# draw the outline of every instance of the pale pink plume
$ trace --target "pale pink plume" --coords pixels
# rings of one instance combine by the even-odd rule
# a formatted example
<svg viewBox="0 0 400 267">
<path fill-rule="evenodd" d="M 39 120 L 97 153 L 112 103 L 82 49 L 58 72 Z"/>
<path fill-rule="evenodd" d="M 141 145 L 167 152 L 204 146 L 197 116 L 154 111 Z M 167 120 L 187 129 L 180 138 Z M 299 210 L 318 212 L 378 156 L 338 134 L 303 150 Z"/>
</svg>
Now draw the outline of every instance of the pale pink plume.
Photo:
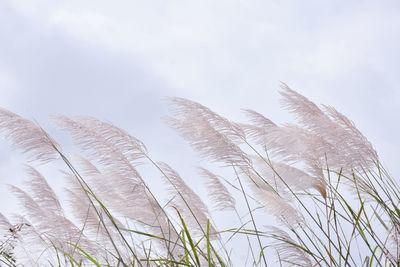
<svg viewBox="0 0 400 267">
<path fill-rule="evenodd" d="M 56 258 L 52 250 L 46 249 L 50 246 L 44 239 L 40 233 L 36 230 L 32 223 L 25 218 L 21 216 L 15 216 L 14 221 L 18 221 L 18 225 L 24 225 L 19 228 L 18 235 L 13 251 L 14 256 L 19 265 L 17 266 L 38 266 L 47 264 L 50 262 L 56 263 Z"/>
<path fill-rule="evenodd" d="M 12 225 L 6 217 L 1 213 L 0 214 L 0 226 L 2 230 L 7 229 L 8 232 L 9 230 L 12 226 Z"/>
<path fill-rule="evenodd" d="M 250 124 L 243 124 L 245 123 L 240 124 L 241 128 L 243 129 L 246 134 L 246 137 L 255 141 L 257 144 L 262 146 L 264 150 L 267 150 L 268 143 L 270 142 L 269 137 L 270 133 L 278 126 L 270 120 L 261 114 L 257 112 L 252 110 L 247 109 L 243 111 L 245 111 L 245 115 L 249 118 Z"/>
<path fill-rule="evenodd" d="M 228 190 L 222 183 L 218 177 L 215 174 L 204 168 L 199 168 L 201 176 L 205 178 L 206 182 L 205 183 L 207 187 L 208 195 L 212 202 L 215 210 L 223 211 L 224 210 L 235 210 L 235 200 L 232 196 Z"/>
<path fill-rule="evenodd" d="M 189 187 L 177 172 L 165 163 L 159 161 L 158 165 L 161 169 L 163 173 L 163 177 L 170 189 L 169 188 L 170 193 L 173 198 L 171 204 L 177 208 L 184 218 L 187 224 L 192 227 L 192 230 L 196 230 L 196 233 L 202 236 L 206 233 L 208 219 L 210 219 L 210 214 L 207 207 L 200 197 Z M 210 227 L 210 238 L 217 239 L 215 238 L 220 238 L 215 229 L 211 224 Z"/>
<path fill-rule="evenodd" d="M 309 257 L 304 250 L 301 249 L 299 244 L 294 240 L 290 237 L 288 233 L 280 229 L 281 228 L 271 226 L 269 232 L 274 240 L 271 245 L 275 250 L 281 260 L 279 263 L 275 263 L 281 266 L 300 266 L 307 267 L 316 266 L 316 264 L 313 264 Z"/>
<path fill-rule="evenodd" d="M 94 243 L 98 246 L 98 251 L 95 252 L 99 259 L 103 259 L 107 257 L 113 259 L 112 253 L 116 253 L 114 246 L 111 242 L 111 238 L 113 240 L 125 262 L 129 262 L 131 256 L 129 252 L 125 251 L 125 246 L 116 228 L 112 223 L 103 209 L 96 201 L 93 197 L 91 203 L 88 196 L 82 189 L 74 176 L 70 174 L 65 174 L 70 184 L 69 189 L 65 189 L 68 195 L 68 201 L 71 206 L 75 219 L 78 223 L 78 225 L 84 234 Z M 113 217 L 113 221 L 117 224 L 120 229 L 126 228 L 126 225 L 120 222 L 117 217 Z M 130 238 L 128 234 L 125 238 Z M 105 226 L 103 224 L 101 220 L 104 222 Z M 131 244 L 133 248 L 135 246 Z M 104 228 L 106 227 L 108 231 Z"/>
<path fill-rule="evenodd" d="M 92 117 L 85 116 L 81 116 L 74 119 L 81 124 L 90 129 L 109 143 L 113 145 L 117 149 L 133 164 L 137 160 L 145 157 L 147 153 L 147 149 L 143 142 L 132 136 L 125 131 L 107 122 L 101 121 Z M 87 142 L 89 146 L 91 142 Z M 84 142 L 86 141 L 80 140 Z"/>
<path fill-rule="evenodd" d="M 11 190 L 15 193 L 18 199 L 21 203 L 26 215 L 34 228 L 36 229 L 37 233 L 44 242 L 48 244 L 53 244 L 67 252 L 71 253 L 76 250 L 65 242 L 70 242 L 78 245 L 89 253 L 95 254 L 96 250 L 96 245 L 94 244 L 82 234 L 80 229 L 73 224 L 69 219 L 61 215 L 56 214 L 49 209 L 42 207 L 29 195 L 24 191 L 14 186 L 10 185 Z"/>
<path fill-rule="evenodd" d="M 10 239 L 11 239 L 17 235 L 19 235 L 18 234 L 14 227 L 11 223 L 7 218 L 7 217 L 0 213 L 0 249 L 7 244 L 7 240 Z"/>
<path fill-rule="evenodd" d="M 360 171 L 360 166 L 364 169 L 368 169 L 374 166 L 378 160 L 378 155 L 372 145 L 362 133 L 356 128 L 355 124 L 351 121 L 345 116 L 339 112 L 335 108 L 328 106 L 324 106 L 324 109 L 331 119 L 331 120 L 341 129 L 337 132 L 341 134 L 341 140 L 343 145 L 348 149 L 344 151 L 345 157 L 342 158 L 343 162 L 341 163 L 346 166 L 346 162 L 350 162 L 353 166 L 347 166 L 352 167 Z M 337 150 L 341 150 L 346 149 L 339 146 Z"/>
<path fill-rule="evenodd" d="M 242 143 L 245 138 L 245 134 L 241 128 L 236 124 L 231 122 L 215 113 L 209 109 L 195 102 L 180 98 L 170 98 L 171 110 L 175 117 L 167 117 L 166 122 L 191 144 L 193 148 L 205 158 L 231 166 L 231 165 L 247 167 L 252 164 L 246 154 L 240 148 L 236 143 Z"/>
<path fill-rule="evenodd" d="M 142 179 L 134 166 L 137 159 L 145 156 L 145 153 L 141 150 L 145 150 L 135 138 L 123 135 L 122 131 L 117 130 L 100 122 L 97 125 L 101 125 L 96 128 L 94 119 L 90 119 L 82 122 L 74 120 L 64 116 L 55 116 L 55 122 L 60 128 L 69 132 L 71 136 L 74 140 L 84 151 L 88 153 L 90 159 L 97 162 L 107 171 L 121 178 L 125 181 L 129 181 L 134 184 L 143 183 Z M 129 153 L 129 147 L 134 151 Z M 118 135 L 122 133 L 122 137 Z M 126 143 L 122 142 L 126 139 Z M 126 189 L 132 189 L 132 187 Z"/>
<path fill-rule="evenodd" d="M 281 194 L 286 194 L 289 198 L 293 197 L 292 193 L 301 193 L 308 192 L 312 189 L 314 189 L 321 193 L 321 195 L 325 197 L 326 193 L 326 185 L 324 180 L 321 175 L 317 176 L 313 176 L 297 167 L 281 162 L 269 161 L 268 164 L 265 160 L 255 156 L 254 163 L 255 161 L 255 167 L 261 176 L 262 174 L 263 180 L 259 179 L 255 179 L 259 187 L 266 186 L 260 184 L 265 184 L 264 180 L 268 182 L 275 190 Z"/>
<path fill-rule="evenodd" d="M 301 224 L 304 223 L 304 219 L 299 213 L 292 205 L 293 198 L 291 198 L 286 195 L 280 195 L 274 191 L 268 185 L 261 183 L 255 183 L 259 177 L 254 176 L 252 177 L 247 177 L 246 181 L 253 194 L 254 199 L 264 208 L 267 213 L 273 216 L 281 223 L 285 226 L 291 228 L 295 228 Z"/>
<path fill-rule="evenodd" d="M 0 131 L 11 144 L 29 155 L 31 160 L 37 160 L 42 163 L 45 163 L 60 157 L 56 149 L 58 146 L 56 142 L 40 127 L 31 121 L 23 118 L 7 110 L 0 108 Z"/>
<path fill-rule="evenodd" d="M 177 238 L 175 231 L 171 227 L 166 216 L 160 206 L 150 194 L 138 172 L 134 172 L 137 177 L 131 178 L 124 175 L 121 176 L 119 172 L 113 172 L 112 168 L 108 168 L 103 172 L 101 171 L 88 160 L 83 157 L 76 155 L 74 163 L 78 167 L 79 171 L 89 184 L 94 192 L 107 208 L 112 211 L 114 216 L 120 215 L 127 219 L 131 220 L 136 227 L 144 227 L 146 231 L 160 237 L 170 240 L 176 240 Z M 165 249 L 165 242 L 159 239 L 154 240 Z M 70 177 L 71 185 L 76 184 L 75 187 L 80 186 Z M 79 206 L 79 200 L 75 203 Z M 83 211 L 81 206 L 79 209 Z M 132 170 L 135 167 L 131 166 Z M 75 191 L 79 190 L 76 187 Z"/>
<path fill-rule="evenodd" d="M 26 165 L 26 170 L 31 178 L 27 183 L 30 193 L 31 191 L 32 196 L 35 201 L 40 207 L 48 210 L 58 215 L 63 215 L 63 210 L 59 201 L 58 198 L 41 173 L 31 166 Z"/>
<path fill-rule="evenodd" d="M 287 85 L 283 84 L 281 93 L 283 97 L 284 106 L 296 115 L 302 127 L 311 132 L 315 135 L 323 139 L 325 146 L 317 148 L 319 153 L 315 154 L 321 160 L 326 157 L 328 167 L 338 171 L 342 169 L 350 174 L 354 171 L 358 171 L 371 168 L 377 160 L 377 154 L 371 144 L 359 131 L 350 120 L 333 108 L 325 106 L 325 113 L 313 103 L 303 96 L 290 89 Z M 315 144 L 307 142 L 306 145 L 311 147 Z M 320 149 L 325 148 L 325 151 Z"/>
<path fill-rule="evenodd" d="M 386 254 L 388 254 L 388 255 L 392 260 L 394 262 L 400 258 L 400 230 L 398 225 L 393 225 L 392 223 L 389 233 L 387 249 L 388 247 L 388 250 L 383 252 Z"/>
</svg>

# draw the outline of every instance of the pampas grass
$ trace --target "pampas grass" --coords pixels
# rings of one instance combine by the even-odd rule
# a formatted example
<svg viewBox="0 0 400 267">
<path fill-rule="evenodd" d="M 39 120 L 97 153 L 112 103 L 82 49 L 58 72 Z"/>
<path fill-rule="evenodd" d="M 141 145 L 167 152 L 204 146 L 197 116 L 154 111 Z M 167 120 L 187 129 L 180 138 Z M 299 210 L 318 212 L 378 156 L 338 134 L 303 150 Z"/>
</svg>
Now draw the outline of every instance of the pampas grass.
<svg viewBox="0 0 400 267">
<path fill-rule="evenodd" d="M 79 149 L 80 154 L 67 155 L 47 132 L 34 123 L 4 109 L 0 109 L 0 132 L 12 145 L 28 155 L 29 161 L 48 165 L 52 162 L 62 163 L 64 167 L 59 173 L 66 185 L 64 198 L 58 196 L 41 173 L 33 167 L 27 165 L 26 172 L 29 177 L 24 188 L 9 186 L 21 205 L 20 213 L 9 216 L 0 215 L 0 265 L 12 266 L 279 266 L 398 266 L 400 262 L 400 211 L 398 207 L 400 196 L 399 186 L 383 167 L 374 148 L 349 119 L 332 107 L 317 105 L 283 84 L 281 90 L 283 107 L 295 115 L 297 123 L 278 125 L 254 110 L 244 110 L 249 121 L 242 123 L 232 122 L 198 103 L 183 98 L 170 98 L 171 114 L 164 121 L 178 132 L 210 166 L 197 168 L 198 178 L 203 182 L 208 195 L 203 195 L 195 188 L 191 188 L 173 167 L 152 157 L 142 142 L 116 126 L 90 117 L 69 118 L 61 115 L 51 117 L 58 128 L 68 133 Z M 144 164 L 156 170 L 164 183 L 158 185 L 166 193 L 161 195 L 151 188 L 147 175 L 140 172 L 137 167 Z M 235 255 L 245 251 L 248 256 L 240 257 Z"/>
</svg>

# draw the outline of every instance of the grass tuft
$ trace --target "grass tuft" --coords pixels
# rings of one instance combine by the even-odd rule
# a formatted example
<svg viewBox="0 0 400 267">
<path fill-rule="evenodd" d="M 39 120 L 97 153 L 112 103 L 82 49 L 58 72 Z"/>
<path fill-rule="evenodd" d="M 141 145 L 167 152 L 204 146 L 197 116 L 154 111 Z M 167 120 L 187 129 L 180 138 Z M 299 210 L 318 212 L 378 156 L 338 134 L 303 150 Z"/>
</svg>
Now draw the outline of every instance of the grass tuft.
<svg viewBox="0 0 400 267">
<path fill-rule="evenodd" d="M 400 187 L 383 166 L 373 146 L 349 119 L 332 107 L 317 105 L 284 84 L 281 91 L 283 107 L 296 116 L 296 123 L 278 125 L 254 110 L 244 110 L 249 119 L 246 123 L 232 122 L 200 104 L 186 99 L 170 98 L 171 115 L 165 121 L 181 135 L 208 164 L 207 169 L 199 167 L 199 179 L 203 179 L 208 194 L 204 197 L 191 187 L 171 166 L 153 159 L 142 142 L 116 126 L 90 117 L 68 118 L 60 115 L 52 118 L 60 129 L 69 133 L 82 155 L 73 157 L 62 150 L 60 145 L 40 126 L 9 111 L 0 108 L 0 131 L 10 143 L 28 155 L 30 160 L 50 167 L 64 165 L 61 176 L 66 182 L 67 199 L 61 199 L 53 190 L 43 175 L 33 167 L 27 167 L 27 190 L 10 185 L 21 205 L 21 212 L 10 219 L 0 213 L 0 265 L 13 266 L 245 266 L 400 266 Z M 156 171 L 164 183 L 158 183 L 158 188 L 152 188 L 149 175 L 138 170 L 138 165 L 146 165 Z"/>
</svg>

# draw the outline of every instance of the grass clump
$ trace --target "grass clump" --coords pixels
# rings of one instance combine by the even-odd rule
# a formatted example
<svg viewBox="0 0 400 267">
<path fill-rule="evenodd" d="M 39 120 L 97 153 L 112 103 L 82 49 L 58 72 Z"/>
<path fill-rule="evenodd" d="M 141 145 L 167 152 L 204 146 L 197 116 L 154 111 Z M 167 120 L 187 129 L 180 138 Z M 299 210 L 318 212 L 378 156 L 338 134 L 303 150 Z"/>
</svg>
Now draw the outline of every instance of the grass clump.
<svg viewBox="0 0 400 267">
<path fill-rule="evenodd" d="M 45 164 L 63 163 L 61 174 L 66 182 L 66 201 L 61 201 L 42 174 L 35 168 L 27 166 L 29 178 L 26 190 L 14 186 L 10 187 L 20 201 L 23 211 L 11 220 L 0 214 L 2 241 L 0 248 L 0 259 L 4 265 L 56 266 L 277 266 L 396 266 L 400 264 L 399 241 L 400 231 L 399 187 L 383 167 L 374 148 L 350 120 L 330 106 L 319 107 L 287 86 L 282 84 L 283 106 L 296 116 L 297 124 L 278 125 L 254 110 L 244 110 L 248 118 L 248 123 L 234 123 L 198 103 L 186 99 L 170 98 L 171 114 L 166 120 L 210 165 L 216 163 L 222 168 L 213 172 L 204 168 L 197 169 L 207 188 L 208 200 L 196 193 L 170 165 L 154 160 L 142 142 L 116 126 L 90 117 L 69 118 L 64 116 L 54 116 L 53 120 L 58 127 L 68 133 L 82 151 L 82 155 L 70 155 L 64 152 L 48 133 L 34 123 L 4 109 L 0 109 L 0 132 L 15 146 L 28 154 L 32 160 Z M 156 170 L 163 180 L 167 195 L 160 195 L 138 168 L 142 164 L 147 164 Z M 237 216 L 228 227 L 218 225 L 219 216 Z M 213 210 L 206 204 L 212 201 Z"/>
</svg>

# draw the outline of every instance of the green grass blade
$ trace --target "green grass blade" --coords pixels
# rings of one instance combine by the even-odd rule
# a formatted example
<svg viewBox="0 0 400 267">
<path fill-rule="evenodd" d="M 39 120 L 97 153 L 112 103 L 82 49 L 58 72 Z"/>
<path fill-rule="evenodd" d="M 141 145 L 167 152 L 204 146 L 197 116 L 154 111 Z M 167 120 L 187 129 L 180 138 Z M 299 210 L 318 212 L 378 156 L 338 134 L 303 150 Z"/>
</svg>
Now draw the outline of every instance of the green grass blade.
<svg viewBox="0 0 400 267">
<path fill-rule="evenodd" d="M 72 243 L 68 242 L 66 243 L 74 247 L 80 251 L 86 258 L 98 267 L 101 267 L 101 265 L 88 254 L 88 253 L 78 246 Z"/>
<path fill-rule="evenodd" d="M 210 229 L 210 222 L 208 219 L 207 224 L 207 234 L 206 238 L 207 244 L 207 254 L 208 264 L 210 267 L 212 266 L 211 264 L 211 260 L 210 243 L 209 233 Z"/>
<path fill-rule="evenodd" d="M 179 211 L 175 208 L 175 210 L 176 210 L 181 222 L 187 237 L 192 250 L 197 264 L 200 266 L 200 262 L 197 251 L 192 238 L 186 225 L 184 220 L 181 215 Z"/>
</svg>

